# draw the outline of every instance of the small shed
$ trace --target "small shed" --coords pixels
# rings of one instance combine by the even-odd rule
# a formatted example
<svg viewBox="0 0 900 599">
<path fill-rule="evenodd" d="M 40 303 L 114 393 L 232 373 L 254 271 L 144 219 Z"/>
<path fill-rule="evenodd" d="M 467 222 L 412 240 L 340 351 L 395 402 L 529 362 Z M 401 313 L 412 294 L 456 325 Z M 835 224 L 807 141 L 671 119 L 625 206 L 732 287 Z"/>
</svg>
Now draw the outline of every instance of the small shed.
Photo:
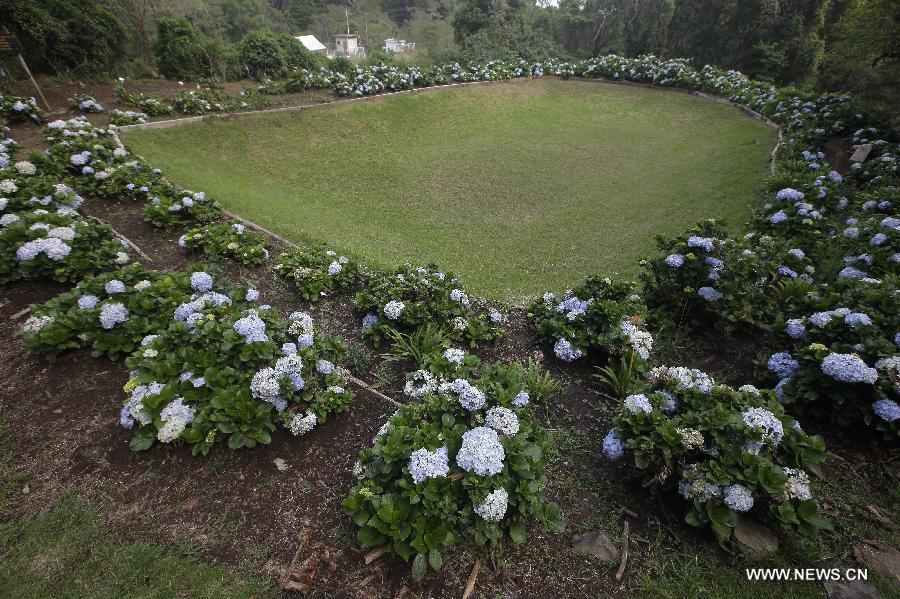
<svg viewBox="0 0 900 599">
<path fill-rule="evenodd" d="M 314 35 L 300 35 L 295 38 L 302 43 L 307 50 L 314 52 L 326 52 L 326 46 L 319 41 Z"/>
<path fill-rule="evenodd" d="M 353 33 L 337 34 L 334 36 L 335 42 L 335 54 L 357 57 L 365 57 L 365 49 L 358 44 L 358 32 Z"/>
</svg>

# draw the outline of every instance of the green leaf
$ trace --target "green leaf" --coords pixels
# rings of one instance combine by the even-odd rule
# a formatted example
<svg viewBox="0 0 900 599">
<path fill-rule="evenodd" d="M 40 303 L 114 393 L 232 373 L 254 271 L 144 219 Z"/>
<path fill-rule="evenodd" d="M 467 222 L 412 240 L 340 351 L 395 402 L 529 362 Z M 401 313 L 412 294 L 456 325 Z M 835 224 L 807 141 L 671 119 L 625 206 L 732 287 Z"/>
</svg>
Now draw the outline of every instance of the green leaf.
<svg viewBox="0 0 900 599">
<path fill-rule="evenodd" d="M 385 540 L 385 537 L 375 529 L 366 525 L 365 527 L 361 528 L 357 535 L 358 540 L 363 548 L 370 548 L 379 545 Z"/>
<path fill-rule="evenodd" d="M 431 568 L 436 572 L 440 572 L 442 565 L 442 556 L 439 550 L 434 549 L 429 552 L 428 557 L 428 561 Z"/>
<path fill-rule="evenodd" d="M 426 556 L 420 553 L 416 555 L 413 562 L 412 571 L 413 579 L 418 582 L 423 579 L 427 571 L 427 563 Z"/>
<path fill-rule="evenodd" d="M 519 544 L 523 543 L 526 538 L 526 534 L 524 528 L 521 523 L 517 522 L 513 522 L 510 526 L 509 530 L 510 536 L 514 543 Z"/>
</svg>

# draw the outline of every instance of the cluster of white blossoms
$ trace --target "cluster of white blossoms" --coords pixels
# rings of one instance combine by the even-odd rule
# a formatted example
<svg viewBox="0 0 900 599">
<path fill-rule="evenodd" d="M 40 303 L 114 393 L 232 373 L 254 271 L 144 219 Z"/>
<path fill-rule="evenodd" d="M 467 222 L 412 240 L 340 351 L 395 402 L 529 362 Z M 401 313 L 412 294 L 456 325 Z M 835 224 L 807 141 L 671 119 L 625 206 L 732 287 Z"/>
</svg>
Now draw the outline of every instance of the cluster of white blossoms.
<svg viewBox="0 0 900 599">
<path fill-rule="evenodd" d="M 252 378 L 250 388 L 252 396 L 257 399 L 270 403 L 280 412 L 286 408 L 287 404 L 286 400 L 281 395 L 281 380 L 282 378 L 274 368 L 267 367 L 256 372 Z"/>
<path fill-rule="evenodd" d="M 488 494 L 483 503 L 474 507 L 474 512 L 487 522 L 498 522 L 502 520 L 506 512 L 508 505 L 508 494 L 505 488 L 500 488 Z"/>
<path fill-rule="evenodd" d="M 783 467 L 783 473 L 788 477 L 785 490 L 785 494 L 788 499 L 792 499 L 807 500 L 812 498 L 812 494 L 810 488 L 810 480 L 809 476 L 805 471 L 798 469 L 792 469 L 787 467 Z"/>
<path fill-rule="evenodd" d="M 448 360 L 448 362 L 458 365 L 462 364 L 465 357 L 465 351 L 460 349 L 452 348 L 447 348 L 443 354 L 444 358 Z"/>
<path fill-rule="evenodd" d="M 413 480 L 413 482 L 417 484 L 429 478 L 434 478 L 446 476 L 449 471 L 448 447 L 444 446 L 434 451 L 430 451 L 424 448 L 420 448 L 411 454 L 408 464 L 408 469 Z"/>
<path fill-rule="evenodd" d="M 518 432 L 520 425 L 518 417 L 513 411 L 501 406 L 494 406 L 488 410 L 485 420 L 485 425 L 502 433 L 507 436 L 513 436 Z"/>
<path fill-rule="evenodd" d="M 665 381 L 674 381 L 679 390 L 696 389 L 706 394 L 710 393 L 714 384 L 713 379 L 707 374 L 699 370 L 679 366 L 673 367 L 662 366 L 653 368 L 650 373 L 650 377 L 652 382 Z"/>
<path fill-rule="evenodd" d="M 702 433 L 696 429 L 688 428 L 676 428 L 676 432 L 679 436 L 682 444 L 686 449 L 698 448 L 702 448 L 704 444 L 704 439 Z"/>
<path fill-rule="evenodd" d="M 638 328 L 635 324 L 628 320 L 623 320 L 620 324 L 620 329 L 627 339 L 634 351 L 644 360 L 648 360 L 653 344 L 653 339 L 651 334 Z"/>
<path fill-rule="evenodd" d="M 147 425 L 153 422 L 153 417 L 144 409 L 143 400 L 150 395 L 159 395 L 165 386 L 162 383 L 152 382 L 145 385 L 137 385 L 131 392 L 129 399 L 123 406 L 120 415 L 120 422 L 123 427 L 130 430 L 136 421 L 142 425 Z"/>
<path fill-rule="evenodd" d="M 498 474 L 502 471 L 505 452 L 497 432 L 487 427 L 476 427 L 464 433 L 462 439 L 461 447 L 456 457 L 457 464 L 465 471 L 472 471 L 481 476 L 492 476 Z"/>
<path fill-rule="evenodd" d="M 22 330 L 27 333 L 33 333 L 41 330 L 55 321 L 55 317 L 48 315 L 42 316 L 30 316 L 23 325 Z"/>
<path fill-rule="evenodd" d="M 624 405 L 627 410 L 633 414 L 637 414 L 639 412 L 650 413 L 653 409 L 651 403 L 645 394 L 635 394 L 627 397 L 624 401 Z"/>
<path fill-rule="evenodd" d="M 314 342 L 314 326 L 312 316 L 306 312 L 296 311 L 290 314 L 288 318 L 290 322 L 288 332 L 292 335 L 297 335 L 297 346 L 303 350 L 312 346 Z"/>
<path fill-rule="evenodd" d="M 406 383 L 404 389 L 404 394 L 412 398 L 417 399 L 421 398 L 430 393 L 434 393 L 438 388 L 439 382 L 435 376 L 430 371 L 424 370 L 418 370 L 412 374 L 410 378 Z"/>
<path fill-rule="evenodd" d="M 460 405 L 467 410 L 474 411 L 483 407 L 487 398 L 484 393 L 472 385 L 468 380 L 462 379 L 455 379 L 452 384 L 452 390 L 458 397 Z"/>
<path fill-rule="evenodd" d="M 160 414 L 160 418 L 164 423 L 163 427 L 158 430 L 157 437 L 160 442 L 168 443 L 179 437 L 189 423 L 193 420 L 196 410 L 192 407 L 184 405 L 184 398 L 178 397 L 164 407 Z"/>
<path fill-rule="evenodd" d="M 401 301 L 395 300 L 391 300 L 384 306 L 383 311 L 386 317 L 391 320 L 397 320 L 400 316 L 405 308 L 405 304 Z"/>
<path fill-rule="evenodd" d="M 459 304 L 464 307 L 468 307 L 470 303 L 469 297 L 467 295 L 463 290 L 459 289 L 453 289 L 450 293 L 450 297 L 451 301 Z"/>
<path fill-rule="evenodd" d="M 748 440 L 746 449 L 749 453 L 758 454 L 764 444 L 776 445 L 781 441 L 784 433 L 783 426 L 780 420 L 770 411 L 764 408 L 758 407 L 753 407 L 742 412 L 742 420 L 745 425 L 762 433 L 761 441 Z"/>
<path fill-rule="evenodd" d="M 298 436 L 305 434 L 313 429 L 317 423 L 317 419 L 315 415 L 312 411 L 308 410 L 305 415 L 295 414 L 292 418 L 288 426 L 289 429 L 293 435 Z"/>
</svg>

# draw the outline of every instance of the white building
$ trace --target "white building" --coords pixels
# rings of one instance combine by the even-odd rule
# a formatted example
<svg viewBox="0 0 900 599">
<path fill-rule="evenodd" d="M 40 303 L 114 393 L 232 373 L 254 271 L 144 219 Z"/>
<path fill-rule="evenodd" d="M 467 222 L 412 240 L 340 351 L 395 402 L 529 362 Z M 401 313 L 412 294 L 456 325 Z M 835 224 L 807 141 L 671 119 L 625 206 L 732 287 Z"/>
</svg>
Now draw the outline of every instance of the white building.
<svg viewBox="0 0 900 599">
<path fill-rule="evenodd" d="M 353 33 L 339 34 L 335 34 L 334 54 L 352 57 L 364 58 L 366 54 L 364 47 L 358 45 L 358 33 L 354 32 Z"/>
<path fill-rule="evenodd" d="M 314 35 L 300 35 L 295 38 L 302 43 L 306 49 L 312 52 L 326 52 L 326 46 L 319 41 Z"/>
<path fill-rule="evenodd" d="M 396 53 L 400 53 L 412 50 L 415 48 L 415 42 L 408 42 L 405 40 L 400 40 L 393 38 L 384 39 L 384 50 Z"/>
</svg>

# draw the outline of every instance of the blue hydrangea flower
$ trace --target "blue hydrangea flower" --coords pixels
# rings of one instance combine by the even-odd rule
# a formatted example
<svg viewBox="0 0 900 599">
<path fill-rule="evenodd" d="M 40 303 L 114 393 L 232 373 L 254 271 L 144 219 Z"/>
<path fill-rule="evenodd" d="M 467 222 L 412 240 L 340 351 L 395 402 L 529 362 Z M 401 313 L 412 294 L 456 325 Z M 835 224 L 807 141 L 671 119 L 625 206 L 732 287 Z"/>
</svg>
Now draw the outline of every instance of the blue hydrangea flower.
<svg viewBox="0 0 900 599">
<path fill-rule="evenodd" d="M 802 319 L 790 319 L 787 321 L 786 332 L 788 336 L 794 339 L 801 339 L 806 333 L 805 325 Z"/>
<path fill-rule="evenodd" d="M 196 291 L 203 293 L 211 290 L 213 286 L 213 279 L 209 274 L 199 271 L 191 274 L 190 280 L 192 288 Z"/>
<path fill-rule="evenodd" d="M 750 489 L 745 486 L 738 484 L 733 484 L 723 488 L 723 501 L 728 508 L 736 512 L 744 513 L 750 510 L 753 506 L 754 501 Z"/>
<path fill-rule="evenodd" d="M 841 382 L 850 383 L 861 383 L 874 384 L 877 379 L 877 369 L 868 367 L 862 359 L 857 354 L 844 354 L 833 352 L 824 358 L 821 365 L 821 369 L 823 373 Z"/>
<path fill-rule="evenodd" d="M 607 458 L 613 461 L 617 461 L 624 456 L 624 443 L 617 429 L 616 428 L 612 428 L 603 440 L 603 452 Z"/>
<path fill-rule="evenodd" d="M 882 399 L 874 402 L 872 405 L 873 410 L 876 415 L 883 420 L 890 423 L 900 419 L 900 406 L 896 401 L 888 399 Z"/>
<path fill-rule="evenodd" d="M 582 351 L 574 346 L 568 341 L 564 339 L 558 339 L 554 346 L 554 352 L 557 358 L 566 362 L 571 362 L 580 358 L 584 355 Z"/>
<path fill-rule="evenodd" d="M 768 369 L 781 379 L 788 377 L 799 369 L 799 362 L 792 357 L 788 352 L 779 352 L 772 355 L 768 361 L 767 365 Z"/>
<path fill-rule="evenodd" d="M 684 256 L 680 254 L 676 253 L 670 255 L 665 258 L 665 263 L 670 267 L 675 268 L 679 268 L 684 265 L 685 260 Z"/>
<path fill-rule="evenodd" d="M 708 286 L 706 287 L 701 287 L 698 291 L 698 295 L 706 301 L 711 303 L 719 300 L 722 296 L 722 294 L 713 288 Z"/>
</svg>

